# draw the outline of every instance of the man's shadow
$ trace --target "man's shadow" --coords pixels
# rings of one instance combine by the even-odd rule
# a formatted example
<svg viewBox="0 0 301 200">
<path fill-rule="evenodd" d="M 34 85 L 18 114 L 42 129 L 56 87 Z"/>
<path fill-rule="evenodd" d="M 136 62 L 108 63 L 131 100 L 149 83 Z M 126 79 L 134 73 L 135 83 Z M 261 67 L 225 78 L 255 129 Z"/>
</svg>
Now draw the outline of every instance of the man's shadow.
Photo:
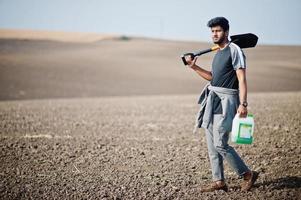
<svg viewBox="0 0 301 200">
<path fill-rule="evenodd" d="M 255 183 L 254 187 L 260 187 L 260 186 L 272 188 L 270 189 L 274 190 L 278 190 L 286 188 L 294 189 L 295 188 L 301 188 L 301 177 L 293 176 L 287 176 L 289 177 L 285 177 L 276 179 L 269 181 L 265 181 L 262 183 Z"/>
</svg>

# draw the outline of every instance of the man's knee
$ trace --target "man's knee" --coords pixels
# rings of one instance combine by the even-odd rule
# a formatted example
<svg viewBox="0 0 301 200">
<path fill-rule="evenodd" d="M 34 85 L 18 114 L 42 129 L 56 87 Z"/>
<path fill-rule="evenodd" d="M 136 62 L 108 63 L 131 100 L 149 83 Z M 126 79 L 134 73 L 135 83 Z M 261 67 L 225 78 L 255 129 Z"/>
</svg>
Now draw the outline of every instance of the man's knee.
<svg viewBox="0 0 301 200">
<path fill-rule="evenodd" d="M 214 146 L 217 152 L 223 156 L 224 158 L 226 154 L 226 153 L 231 150 L 232 147 L 230 145 L 221 143 L 215 143 Z"/>
</svg>

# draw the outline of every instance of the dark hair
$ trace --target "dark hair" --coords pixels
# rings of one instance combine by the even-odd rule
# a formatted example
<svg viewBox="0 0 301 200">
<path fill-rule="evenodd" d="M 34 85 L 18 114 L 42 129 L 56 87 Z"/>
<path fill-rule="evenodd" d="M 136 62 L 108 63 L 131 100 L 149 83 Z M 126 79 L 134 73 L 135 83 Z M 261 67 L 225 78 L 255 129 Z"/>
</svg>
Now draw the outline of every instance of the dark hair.
<svg viewBox="0 0 301 200">
<path fill-rule="evenodd" d="M 220 26 L 222 27 L 224 31 L 228 31 L 229 29 L 229 23 L 227 19 L 223 17 L 216 17 L 208 21 L 207 26 L 211 28 L 216 26 Z"/>
</svg>

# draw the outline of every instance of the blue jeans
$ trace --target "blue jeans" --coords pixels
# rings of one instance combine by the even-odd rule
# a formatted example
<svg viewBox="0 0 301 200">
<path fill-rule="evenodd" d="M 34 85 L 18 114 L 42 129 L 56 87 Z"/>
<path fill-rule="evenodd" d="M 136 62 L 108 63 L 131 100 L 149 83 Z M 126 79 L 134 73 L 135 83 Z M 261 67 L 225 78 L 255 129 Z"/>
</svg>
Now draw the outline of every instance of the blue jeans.
<svg viewBox="0 0 301 200">
<path fill-rule="evenodd" d="M 224 180 L 224 173 L 223 160 L 225 159 L 234 171 L 240 176 L 249 171 L 250 171 L 244 162 L 240 157 L 236 151 L 228 143 L 229 136 L 229 132 L 221 131 L 224 129 L 220 129 L 219 124 L 222 118 L 222 114 L 214 114 L 213 119 L 209 125 L 208 129 L 205 130 L 206 134 L 207 144 L 209 156 L 212 172 L 213 180 L 216 181 L 220 180 Z"/>
</svg>

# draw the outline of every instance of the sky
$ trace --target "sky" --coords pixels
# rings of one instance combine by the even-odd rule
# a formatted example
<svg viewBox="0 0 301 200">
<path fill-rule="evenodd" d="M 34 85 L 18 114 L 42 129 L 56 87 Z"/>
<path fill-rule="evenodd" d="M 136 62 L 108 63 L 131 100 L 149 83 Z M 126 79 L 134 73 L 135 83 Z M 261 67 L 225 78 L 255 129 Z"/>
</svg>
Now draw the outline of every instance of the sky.
<svg viewBox="0 0 301 200">
<path fill-rule="evenodd" d="M 224 16 L 230 21 L 230 35 L 252 32 L 259 36 L 258 44 L 287 45 L 301 45 L 301 0 L 217 0 L 213 1 L 207 0 L 97 0 L 0 0 L 0 28 L 13 29 L 49 30 L 60 31 L 106 33 L 122 34 L 129 36 L 137 36 L 177 40 L 203 41 L 210 42 L 210 31 L 206 25 L 208 20 L 217 16 Z"/>
</svg>

